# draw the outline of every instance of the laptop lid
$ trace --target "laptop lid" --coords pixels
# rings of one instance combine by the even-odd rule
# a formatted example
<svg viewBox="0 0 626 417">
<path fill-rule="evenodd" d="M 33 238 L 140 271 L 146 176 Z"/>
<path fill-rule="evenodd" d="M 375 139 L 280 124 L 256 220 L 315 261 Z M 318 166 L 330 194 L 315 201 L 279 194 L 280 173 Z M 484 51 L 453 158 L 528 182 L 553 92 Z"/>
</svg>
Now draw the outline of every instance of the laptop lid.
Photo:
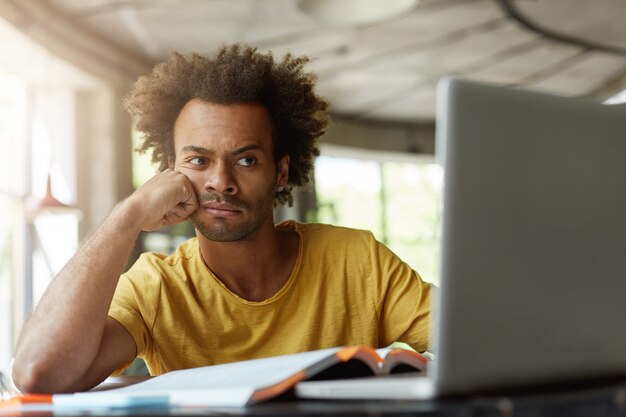
<svg viewBox="0 0 626 417">
<path fill-rule="evenodd" d="M 441 288 L 437 307 L 436 332 L 437 355 L 436 391 L 441 394 L 454 394 L 626 374 L 626 106 L 610 106 L 583 99 L 568 98 L 447 78 L 438 85 L 437 150 L 445 169 Z"/>
</svg>

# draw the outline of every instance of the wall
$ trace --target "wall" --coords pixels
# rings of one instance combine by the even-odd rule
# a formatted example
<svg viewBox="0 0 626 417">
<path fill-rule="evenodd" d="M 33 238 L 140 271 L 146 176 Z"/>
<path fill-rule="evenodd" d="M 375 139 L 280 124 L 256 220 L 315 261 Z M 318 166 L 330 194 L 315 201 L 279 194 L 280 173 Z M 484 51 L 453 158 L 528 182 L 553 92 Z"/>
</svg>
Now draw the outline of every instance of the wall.
<svg viewBox="0 0 626 417">
<path fill-rule="evenodd" d="M 343 119 L 338 116 L 333 117 L 325 135 L 321 138 L 321 142 L 345 146 L 392 152 L 419 154 L 434 154 L 435 124 L 405 124 Z"/>
</svg>

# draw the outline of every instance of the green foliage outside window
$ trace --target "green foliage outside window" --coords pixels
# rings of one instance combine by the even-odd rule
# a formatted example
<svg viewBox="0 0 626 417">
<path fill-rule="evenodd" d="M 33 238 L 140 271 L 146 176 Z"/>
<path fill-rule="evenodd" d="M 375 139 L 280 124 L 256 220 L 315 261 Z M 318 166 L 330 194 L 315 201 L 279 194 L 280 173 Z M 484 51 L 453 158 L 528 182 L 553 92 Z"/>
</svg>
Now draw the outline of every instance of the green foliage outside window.
<svg viewBox="0 0 626 417">
<path fill-rule="evenodd" d="M 438 283 L 440 242 L 441 169 L 433 162 L 408 162 L 380 161 L 322 156 L 317 159 L 315 177 L 318 208 L 316 220 L 320 222 L 371 230 L 379 241 L 383 242 L 412 267 L 428 282 Z"/>
</svg>

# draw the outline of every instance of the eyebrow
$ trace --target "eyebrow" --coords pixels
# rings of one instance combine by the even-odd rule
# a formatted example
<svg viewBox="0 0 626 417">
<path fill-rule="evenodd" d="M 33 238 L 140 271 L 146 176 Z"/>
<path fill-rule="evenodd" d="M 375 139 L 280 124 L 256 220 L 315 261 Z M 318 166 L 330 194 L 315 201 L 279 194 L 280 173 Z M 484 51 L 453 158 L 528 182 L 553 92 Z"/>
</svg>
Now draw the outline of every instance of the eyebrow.
<svg viewBox="0 0 626 417">
<path fill-rule="evenodd" d="M 262 150 L 262 148 L 260 145 L 256 144 L 249 144 L 251 145 L 247 145 L 234 150 L 232 153 L 233 155 L 237 155 L 251 150 Z"/>
<path fill-rule="evenodd" d="M 206 148 L 198 146 L 193 145 L 189 145 L 184 147 L 181 149 L 181 152 L 196 153 L 205 155 L 214 153 L 214 152 Z"/>
<path fill-rule="evenodd" d="M 196 153 L 204 155 L 210 155 L 215 153 L 211 150 L 204 147 L 193 145 L 189 145 L 182 148 L 181 152 L 185 153 L 186 152 Z M 251 144 L 238 148 L 231 152 L 232 155 L 236 155 L 252 150 L 260 150 L 263 148 L 259 145 L 255 144 Z"/>
</svg>

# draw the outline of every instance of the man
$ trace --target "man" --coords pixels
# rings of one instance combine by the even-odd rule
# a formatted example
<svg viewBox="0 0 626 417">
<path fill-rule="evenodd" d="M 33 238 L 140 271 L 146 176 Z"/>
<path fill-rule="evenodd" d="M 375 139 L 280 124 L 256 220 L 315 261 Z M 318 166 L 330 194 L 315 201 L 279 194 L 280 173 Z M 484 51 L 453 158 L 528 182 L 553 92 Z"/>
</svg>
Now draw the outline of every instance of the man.
<svg viewBox="0 0 626 417">
<path fill-rule="evenodd" d="M 308 183 L 317 151 L 316 142 L 325 127 L 327 103 L 313 93 L 314 77 L 302 70 L 307 59 L 287 56 L 277 64 L 269 54 L 236 45 L 222 48 L 215 58 L 174 54 L 167 62 L 156 66 L 151 75 L 140 78 L 125 103 L 145 137 L 142 150 L 151 150 L 162 171 L 114 208 L 109 217 L 52 282 L 19 336 L 13 370 L 14 382 L 26 392 L 68 392 L 89 389 L 140 356 L 154 376 L 172 370 L 358 343 L 379 347 L 401 340 L 420 350 L 427 349 L 430 286 L 368 232 L 329 226 L 288 222 L 274 226 L 273 204 L 292 203 L 291 188 Z M 140 232 L 188 220 L 194 225 L 197 237 L 184 242 L 173 255 L 145 254 L 123 275 L 123 267 Z"/>
</svg>

